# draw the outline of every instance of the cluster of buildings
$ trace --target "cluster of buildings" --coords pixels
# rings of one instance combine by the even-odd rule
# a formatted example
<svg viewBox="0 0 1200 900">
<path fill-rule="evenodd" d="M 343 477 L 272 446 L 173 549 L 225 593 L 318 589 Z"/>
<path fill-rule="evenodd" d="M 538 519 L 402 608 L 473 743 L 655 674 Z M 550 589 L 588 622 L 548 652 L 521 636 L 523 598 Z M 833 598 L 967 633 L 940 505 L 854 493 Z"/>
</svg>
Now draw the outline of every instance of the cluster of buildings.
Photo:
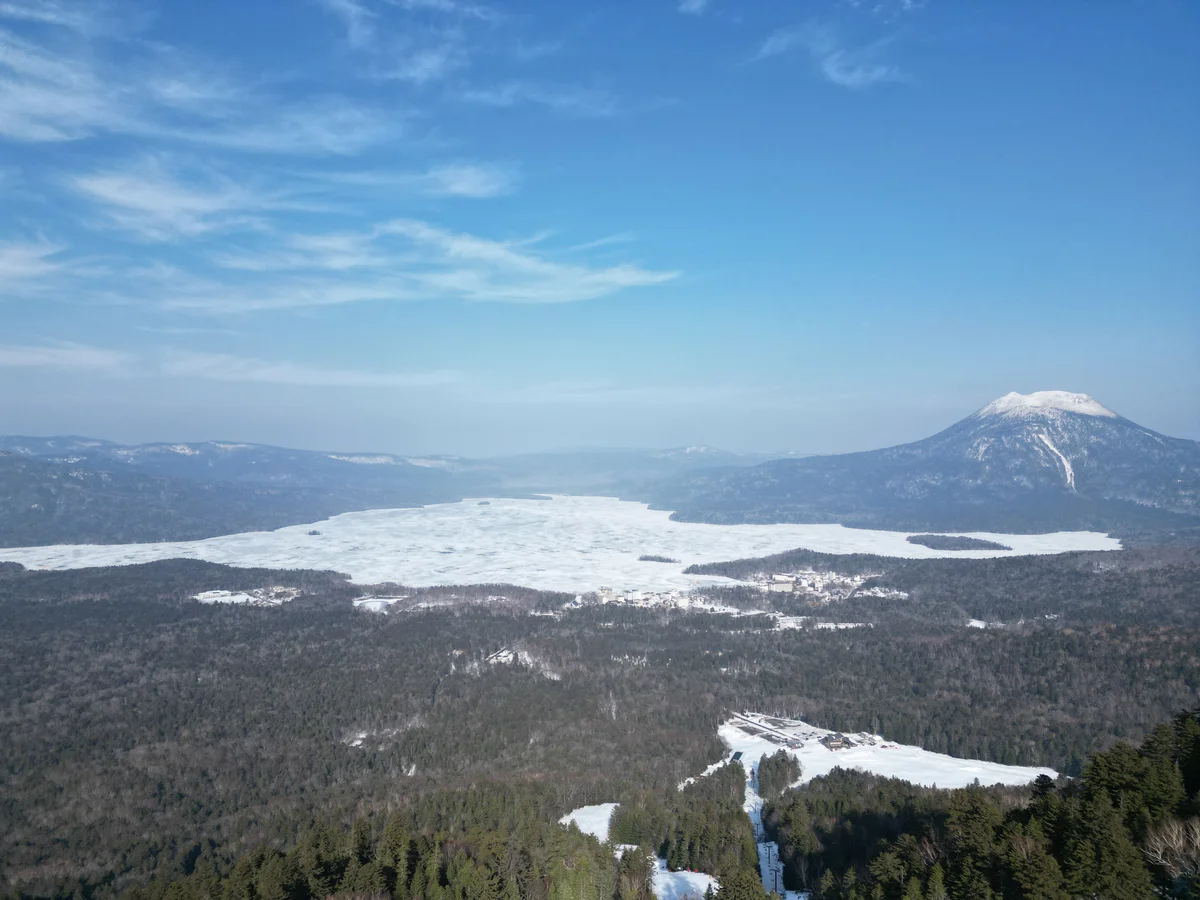
<svg viewBox="0 0 1200 900">
<path fill-rule="evenodd" d="M 693 599 L 688 595 L 678 590 L 656 591 L 632 589 L 617 590 L 609 587 L 600 587 L 596 593 L 598 601 L 604 604 L 613 603 L 647 608 L 654 607 L 663 607 L 687 609 L 693 605 Z"/>
<path fill-rule="evenodd" d="M 775 573 L 763 576 L 755 582 L 766 592 L 796 594 L 825 603 L 846 599 L 852 595 L 899 599 L 908 598 L 905 592 L 876 586 L 863 587 L 872 576 L 858 575 L 846 575 L 834 572 L 821 572 L 809 569 L 788 573 Z"/>
<path fill-rule="evenodd" d="M 301 593 L 299 588 L 274 586 L 243 591 L 228 591 L 222 590 L 206 591 L 193 595 L 192 599 L 204 604 L 232 604 L 269 607 L 278 606 L 295 599 Z"/>
</svg>

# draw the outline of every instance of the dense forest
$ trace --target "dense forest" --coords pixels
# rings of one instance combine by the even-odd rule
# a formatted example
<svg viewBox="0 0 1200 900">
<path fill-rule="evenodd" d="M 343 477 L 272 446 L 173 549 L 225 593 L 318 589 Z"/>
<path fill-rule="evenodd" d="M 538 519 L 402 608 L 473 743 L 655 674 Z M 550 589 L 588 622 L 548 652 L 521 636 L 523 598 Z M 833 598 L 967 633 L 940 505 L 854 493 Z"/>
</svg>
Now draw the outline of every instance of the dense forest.
<svg viewBox="0 0 1200 900">
<path fill-rule="evenodd" d="M 1058 626 L 1133 625 L 1200 626 L 1200 546 L 1163 549 L 1076 553 L 987 559 L 905 559 L 859 554 L 840 555 L 798 550 L 762 558 L 691 566 L 687 573 L 747 579 L 759 574 L 812 570 L 870 577 L 863 587 L 891 588 L 908 594 L 904 600 L 865 596 L 852 597 L 827 610 L 830 616 L 899 625 L 914 624 L 922 627 L 940 622 L 974 619 L 1010 624 L 1053 616 Z M 814 607 L 798 595 L 795 609 L 812 612 Z M 771 594 L 765 600 L 779 604 L 791 595 Z"/>
<path fill-rule="evenodd" d="M 788 888 L 811 891 L 815 900 L 1142 900 L 1153 897 L 1192 900 L 1200 891 L 1200 709 L 1156 728 L 1139 749 L 1122 742 L 1089 758 L 1080 779 L 1056 783 L 1044 775 L 1027 788 L 972 787 L 947 791 L 837 769 L 768 803 L 763 821 L 769 837 L 779 843 Z M 754 837 L 739 805 L 746 780 L 741 764 L 731 763 L 675 792 L 631 796 L 616 809 L 609 844 L 554 823 L 555 799 L 547 787 L 476 784 L 402 799 L 393 809 L 368 812 L 343 825 L 313 820 L 291 840 L 266 842 L 239 854 L 191 852 L 183 872 L 129 886 L 120 900 L 368 900 L 652 900 L 652 856 L 664 858 L 671 869 L 693 868 L 716 874 L 720 883 L 713 900 L 766 900 L 757 876 Z"/>
<path fill-rule="evenodd" d="M 759 869 L 754 832 L 742 808 L 745 792 L 746 772 L 739 762 L 731 762 L 706 777 L 695 780 L 680 791 L 652 792 L 627 797 L 616 810 L 610 824 L 610 839 L 615 843 L 648 848 L 665 860 L 670 868 L 702 871 L 726 878 L 742 870 L 754 877 Z"/>
<path fill-rule="evenodd" d="M 460 793 L 519 794 L 546 822 L 586 803 L 621 801 L 651 811 L 641 839 L 690 860 L 689 813 L 670 799 L 677 784 L 723 756 L 716 729 L 731 711 L 746 709 L 801 718 L 841 731 L 867 730 L 952 755 L 1050 766 L 1073 776 L 1083 772 L 1086 757 L 1120 739 L 1139 741 L 1159 722 L 1198 701 L 1200 630 L 1183 624 L 1166 575 L 1152 564 L 1123 574 L 1146 614 L 1142 623 L 1076 625 L 1064 620 L 982 631 L 913 616 L 898 625 L 846 631 L 776 630 L 772 619 L 599 605 L 561 609 L 569 597 L 504 586 L 385 591 L 410 594 L 413 610 L 382 615 L 355 610 L 350 601 L 364 590 L 331 573 L 239 570 L 189 560 L 110 569 L 36 573 L 0 565 L 0 830 L 0 886 L 30 896 L 109 897 L 140 883 L 211 871 L 263 845 L 288 854 L 316 820 L 342 830 L 365 816 L 380 833 L 387 815 Z M 187 598 L 202 589 L 240 590 L 274 584 L 298 586 L 301 597 L 278 608 L 202 605 Z M 1096 617 L 1122 602 L 1069 597 L 1064 582 L 1057 596 Z"/>
<path fill-rule="evenodd" d="M 1131 900 L 1156 896 L 1188 898 L 1200 895 L 1200 722 L 1200 709 L 1154 729 L 1139 749 L 1122 742 L 1089 758 L 1080 779 L 1056 784 L 1044 775 L 1029 789 L 970 788 L 952 791 L 916 787 L 906 782 L 839 770 L 785 794 L 765 810 L 764 826 L 779 843 L 788 887 L 813 890 L 818 900 L 1010 900 L 1063 900 L 1080 897 Z"/>
</svg>

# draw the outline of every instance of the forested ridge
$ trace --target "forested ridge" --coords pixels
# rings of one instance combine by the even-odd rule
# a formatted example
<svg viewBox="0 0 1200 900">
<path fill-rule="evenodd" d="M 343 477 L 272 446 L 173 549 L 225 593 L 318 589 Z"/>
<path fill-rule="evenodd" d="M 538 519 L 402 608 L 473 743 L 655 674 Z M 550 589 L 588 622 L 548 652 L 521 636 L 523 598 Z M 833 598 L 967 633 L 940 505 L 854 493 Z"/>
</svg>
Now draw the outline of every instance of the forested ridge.
<svg viewBox="0 0 1200 900">
<path fill-rule="evenodd" d="M 1074 898 L 1137 900 L 1154 896 L 1188 898 L 1200 897 L 1200 710 L 1196 710 L 1155 728 L 1138 749 L 1123 742 L 1090 757 L 1079 779 L 1056 784 L 1043 774 L 1030 789 L 973 787 L 952 791 L 916 787 L 906 782 L 840 770 L 788 792 L 765 809 L 764 826 L 780 846 L 787 886 L 813 890 L 818 900 L 1068 900 Z"/>
<path fill-rule="evenodd" d="M 1199 631 L 1176 621 L 1175 606 L 1146 604 L 1143 623 L 1078 625 L 1069 619 L 984 631 L 909 617 L 897 625 L 844 632 L 774 630 L 771 619 L 592 605 L 545 616 L 569 597 L 503 586 L 386 591 L 445 606 L 381 616 L 355 610 L 350 601 L 364 590 L 331 573 L 238 570 L 191 560 L 108 569 L 42 573 L 0 566 L 0 772 L 0 886 L 30 896 L 110 897 L 151 878 L 166 882 L 266 847 L 292 848 L 317 821 L 339 830 L 366 816 L 378 832 L 389 814 L 479 791 L 518 797 L 547 822 L 582 804 L 620 800 L 653 811 L 644 837 L 670 850 L 669 830 L 685 817 L 669 800 L 677 784 L 722 756 L 715 730 L 731 711 L 747 709 L 795 717 L 845 732 L 864 730 L 953 755 L 1050 766 L 1078 776 L 1087 756 L 1121 738 L 1137 742 L 1177 710 L 1197 705 Z M 201 589 L 241 590 L 273 584 L 293 584 L 302 596 L 279 608 L 206 606 L 187 599 Z M 522 651 L 512 663 L 487 661 L 505 648 Z M 1146 590 L 1159 591 L 1161 575 L 1151 568 Z"/>
</svg>

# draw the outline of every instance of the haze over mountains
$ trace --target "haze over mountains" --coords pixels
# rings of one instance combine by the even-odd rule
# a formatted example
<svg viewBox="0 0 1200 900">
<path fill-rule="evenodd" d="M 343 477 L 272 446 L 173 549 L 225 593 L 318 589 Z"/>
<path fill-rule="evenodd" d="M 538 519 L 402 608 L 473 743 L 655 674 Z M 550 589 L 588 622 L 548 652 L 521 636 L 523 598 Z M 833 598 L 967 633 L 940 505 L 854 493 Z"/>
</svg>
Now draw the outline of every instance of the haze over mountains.
<svg viewBox="0 0 1200 900">
<path fill-rule="evenodd" d="M 525 496 L 547 492 L 618 495 L 676 511 L 676 518 L 719 523 L 835 522 L 850 526 L 911 530 L 1031 532 L 1082 529 L 1110 531 L 1134 538 L 1149 532 L 1166 539 L 1200 530 L 1200 443 L 1161 435 L 1131 422 L 1086 395 L 1051 391 L 1002 397 L 936 435 L 917 442 L 884 449 L 832 456 L 766 460 L 700 447 L 661 451 L 607 450 L 539 454 L 490 460 L 374 454 L 325 453 L 228 442 L 126 445 L 79 437 L 0 437 L 0 501 L 8 512 L 0 529 L 0 545 L 17 546 L 55 543 L 181 540 L 295 524 L 353 510 L 447 502 L 471 496 Z"/>
</svg>

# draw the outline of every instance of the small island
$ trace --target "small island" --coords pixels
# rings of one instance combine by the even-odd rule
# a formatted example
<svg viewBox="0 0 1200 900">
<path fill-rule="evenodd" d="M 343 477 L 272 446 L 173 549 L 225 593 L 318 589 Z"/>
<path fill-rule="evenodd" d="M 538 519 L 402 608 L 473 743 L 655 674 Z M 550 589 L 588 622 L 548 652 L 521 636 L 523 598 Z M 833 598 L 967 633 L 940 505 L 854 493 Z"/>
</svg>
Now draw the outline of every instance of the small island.
<svg viewBox="0 0 1200 900">
<path fill-rule="evenodd" d="M 638 557 L 639 561 L 650 562 L 654 562 L 674 564 L 677 564 L 681 561 L 660 555 L 646 554 Z"/>
<path fill-rule="evenodd" d="M 484 500 L 483 501 L 479 501 L 477 505 L 480 506 L 488 506 L 490 505 L 490 501 Z"/>
<path fill-rule="evenodd" d="M 321 531 L 313 529 L 307 532 L 307 536 L 321 536 Z"/>
<path fill-rule="evenodd" d="M 944 551 L 988 550 L 1011 551 L 1011 547 L 992 541 L 960 535 L 920 534 L 907 536 L 907 542 L 920 545 L 933 549 Z"/>
</svg>

